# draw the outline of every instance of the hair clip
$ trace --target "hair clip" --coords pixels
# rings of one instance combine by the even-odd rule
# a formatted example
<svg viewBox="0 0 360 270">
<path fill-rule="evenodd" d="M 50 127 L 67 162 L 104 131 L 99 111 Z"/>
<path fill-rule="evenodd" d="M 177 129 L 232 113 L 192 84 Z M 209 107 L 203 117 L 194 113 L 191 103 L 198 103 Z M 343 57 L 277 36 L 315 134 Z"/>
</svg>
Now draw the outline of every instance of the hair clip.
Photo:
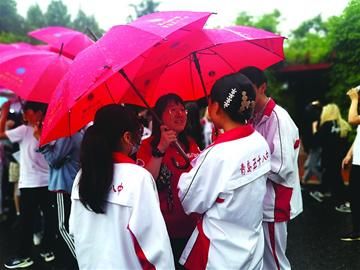
<svg viewBox="0 0 360 270">
<path fill-rule="evenodd" d="M 232 88 L 231 91 L 226 99 L 224 103 L 224 106 L 222 107 L 226 108 L 229 107 L 231 102 L 235 95 L 237 91 L 237 89 L 236 88 Z"/>
<path fill-rule="evenodd" d="M 250 101 L 247 95 L 246 96 L 246 91 L 242 91 L 242 98 L 241 105 L 239 111 L 242 113 L 243 112 L 250 107 L 253 108 L 255 105 L 255 101 Z"/>
</svg>

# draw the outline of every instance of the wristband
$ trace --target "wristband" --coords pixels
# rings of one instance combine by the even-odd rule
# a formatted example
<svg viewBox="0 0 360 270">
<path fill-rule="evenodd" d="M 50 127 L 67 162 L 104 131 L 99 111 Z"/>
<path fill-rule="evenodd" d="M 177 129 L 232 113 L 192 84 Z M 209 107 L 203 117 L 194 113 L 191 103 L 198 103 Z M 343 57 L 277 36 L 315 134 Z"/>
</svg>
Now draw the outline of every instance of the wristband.
<svg viewBox="0 0 360 270">
<path fill-rule="evenodd" d="M 162 152 L 156 147 L 157 148 L 153 148 L 152 151 L 152 156 L 155 157 L 159 157 L 157 158 L 161 157 L 164 157 L 165 155 L 166 154 Z"/>
</svg>

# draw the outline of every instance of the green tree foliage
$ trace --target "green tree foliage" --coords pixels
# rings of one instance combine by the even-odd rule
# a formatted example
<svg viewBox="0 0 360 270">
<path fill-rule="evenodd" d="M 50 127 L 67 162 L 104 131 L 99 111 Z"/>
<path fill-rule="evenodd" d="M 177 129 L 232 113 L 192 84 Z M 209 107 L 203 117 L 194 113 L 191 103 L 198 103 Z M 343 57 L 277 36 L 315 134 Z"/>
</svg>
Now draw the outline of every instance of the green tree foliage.
<svg viewBox="0 0 360 270">
<path fill-rule="evenodd" d="M 46 24 L 50 26 L 59 26 L 70 27 L 71 25 L 71 19 L 69 13 L 68 15 L 67 7 L 63 4 L 61 0 L 52 0 L 50 4 L 48 6 L 47 10 L 45 14 Z"/>
<path fill-rule="evenodd" d="M 67 8 L 61 0 L 52 0 L 44 14 L 38 5 L 36 4 L 32 6 L 28 9 L 26 19 L 20 16 L 17 12 L 16 2 L 13 0 L 0 0 L 0 43 L 10 43 L 23 41 L 30 42 L 35 42 L 27 37 L 27 32 L 31 31 L 35 29 L 47 26 L 57 26 L 72 27 L 80 31 L 86 32 L 87 27 L 99 37 L 102 35 L 103 31 L 99 27 L 97 22 L 93 16 L 88 16 L 80 9 L 77 16 L 72 23 L 70 14 L 68 14 Z"/>
<path fill-rule="evenodd" d="M 133 7 L 135 14 L 135 19 L 140 17 L 144 15 L 156 12 L 158 7 L 160 3 L 156 1 L 152 0 L 142 0 L 138 5 L 132 4 L 129 5 L 132 7 Z M 129 22 L 130 21 L 134 20 L 134 18 L 131 14 L 128 18 Z"/>
<path fill-rule="evenodd" d="M 24 42 L 28 42 L 29 40 L 28 36 L 16 34 L 9 32 L 0 32 L 0 43 L 9 43 Z"/>
<path fill-rule="evenodd" d="M 259 17 L 255 18 L 253 16 L 249 15 L 245 12 L 241 12 L 236 19 L 235 23 L 236 25 L 240 25 L 253 26 L 259 28 L 276 33 L 278 30 L 279 21 L 281 16 L 281 14 L 279 10 L 275 9 L 273 12 L 265 14 Z"/>
<path fill-rule="evenodd" d="M 329 29 L 329 36 L 331 40 L 331 45 L 335 55 L 333 65 L 331 71 L 331 90 L 329 94 L 329 97 L 343 107 L 348 107 L 348 99 L 345 95 L 347 89 L 355 86 L 360 85 L 360 0 L 352 0 L 339 18 L 332 20 Z"/>
<path fill-rule="evenodd" d="M 86 33 L 90 31 L 98 38 L 101 37 L 101 36 L 104 31 L 100 28 L 94 16 L 88 16 L 80 9 L 78 12 L 77 16 L 72 23 L 72 27 L 82 32 Z"/>
<path fill-rule="evenodd" d="M 292 32 L 287 43 L 285 48 L 285 52 L 286 58 L 288 63 L 310 63 L 310 64 L 322 62 L 329 59 L 332 50 L 331 45 L 331 41 L 328 37 L 329 29 L 329 24 L 323 21 L 320 15 L 304 22 L 296 29 Z"/>
<path fill-rule="evenodd" d="M 17 13 L 16 2 L 13 0 L 0 0 L 0 32 L 6 32 L 10 33 L 11 32 L 20 35 L 24 33 L 25 32 L 24 27 L 24 19 Z"/>
<path fill-rule="evenodd" d="M 46 21 L 43 13 L 40 8 L 38 4 L 36 4 L 31 6 L 30 6 L 27 12 L 26 21 L 27 27 L 29 31 L 46 26 Z"/>
<path fill-rule="evenodd" d="M 254 16 L 249 15 L 245 12 L 241 12 L 236 19 L 235 24 L 238 25 L 250 26 L 254 26 L 253 17 Z"/>
<path fill-rule="evenodd" d="M 273 12 L 265 14 L 259 17 L 254 17 L 250 15 L 245 12 L 241 12 L 236 19 L 235 24 L 240 25 L 251 26 L 273 32 L 277 32 L 280 18 L 281 14 L 276 8 Z M 286 90 L 283 85 L 283 84 L 278 81 L 275 76 L 273 71 L 265 71 L 268 79 L 268 87 L 272 97 L 274 97 L 280 104 L 284 104 L 284 90 Z"/>
</svg>

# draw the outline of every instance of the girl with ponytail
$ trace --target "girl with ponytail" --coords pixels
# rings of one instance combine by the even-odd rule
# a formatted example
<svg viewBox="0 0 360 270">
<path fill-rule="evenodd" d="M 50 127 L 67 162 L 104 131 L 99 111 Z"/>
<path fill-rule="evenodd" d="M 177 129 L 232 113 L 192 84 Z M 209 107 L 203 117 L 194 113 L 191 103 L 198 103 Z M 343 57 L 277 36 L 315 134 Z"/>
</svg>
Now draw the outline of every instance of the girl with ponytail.
<svg viewBox="0 0 360 270">
<path fill-rule="evenodd" d="M 169 239 L 166 230 L 165 224 L 160 211 L 156 188 L 152 176 L 144 169 L 136 165 L 130 157 L 136 152 L 140 144 L 142 132 L 142 127 L 134 112 L 123 106 L 112 104 L 99 109 L 95 116 L 94 124 L 86 130 L 82 144 L 81 153 L 81 169 L 74 182 L 72 193 L 72 206 L 70 218 L 70 232 L 74 235 L 76 255 L 80 269 L 138 269 L 144 267 L 149 267 L 167 269 L 173 269 L 173 261 Z"/>
</svg>

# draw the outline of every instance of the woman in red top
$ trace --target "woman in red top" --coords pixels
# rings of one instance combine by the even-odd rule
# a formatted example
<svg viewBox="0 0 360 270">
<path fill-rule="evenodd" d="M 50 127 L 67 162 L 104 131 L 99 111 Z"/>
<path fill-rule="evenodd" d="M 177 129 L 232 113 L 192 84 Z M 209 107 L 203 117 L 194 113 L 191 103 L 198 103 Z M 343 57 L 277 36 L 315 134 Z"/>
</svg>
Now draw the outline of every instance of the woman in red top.
<svg viewBox="0 0 360 270">
<path fill-rule="evenodd" d="M 196 220 L 192 217 L 186 215 L 179 200 L 177 185 L 181 174 L 190 170 L 191 166 L 185 169 L 177 168 L 185 164 L 184 158 L 178 152 L 171 142 L 178 141 L 183 148 L 189 158 L 192 159 L 199 154 L 199 149 L 194 140 L 187 136 L 184 130 L 187 122 L 187 112 L 185 108 L 183 100 L 175 94 L 168 94 L 160 97 L 156 103 L 154 110 L 161 119 L 163 123 L 162 127 L 155 121 L 153 121 L 153 128 L 151 137 L 143 141 L 137 154 L 138 164 L 145 167 L 153 176 L 157 183 L 161 210 L 165 220 L 170 238 L 175 259 L 177 263 L 182 251 L 196 224 Z M 174 166 L 173 158 L 178 166 Z"/>
</svg>

